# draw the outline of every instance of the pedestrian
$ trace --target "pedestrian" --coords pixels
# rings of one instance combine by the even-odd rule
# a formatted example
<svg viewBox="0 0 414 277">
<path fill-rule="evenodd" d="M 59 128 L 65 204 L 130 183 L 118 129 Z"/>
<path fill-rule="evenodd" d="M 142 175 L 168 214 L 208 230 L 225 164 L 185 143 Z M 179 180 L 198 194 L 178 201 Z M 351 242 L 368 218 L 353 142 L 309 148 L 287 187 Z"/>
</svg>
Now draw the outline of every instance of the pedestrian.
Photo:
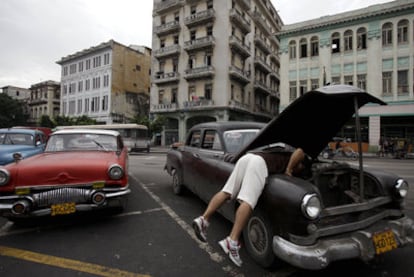
<svg viewBox="0 0 414 277">
<path fill-rule="evenodd" d="M 231 199 L 237 199 L 240 204 L 236 211 L 235 220 L 230 233 L 227 237 L 219 242 L 219 244 L 223 250 L 229 257 L 233 263 L 240 267 L 243 264 L 239 254 L 240 244 L 239 239 L 243 229 L 247 223 L 256 205 L 265 185 L 265 181 L 268 174 L 283 173 L 289 176 L 297 174 L 303 167 L 302 162 L 305 158 L 305 154 L 301 148 L 296 149 L 288 152 L 284 151 L 275 153 L 271 152 L 266 153 L 262 152 L 248 153 L 241 157 L 237 162 L 232 172 L 222 190 L 215 194 L 209 203 L 204 213 L 193 220 L 193 226 L 196 236 L 203 242 L 207 242 L 207 230 L 211 216 L 227 201 Z"/>
</svg>

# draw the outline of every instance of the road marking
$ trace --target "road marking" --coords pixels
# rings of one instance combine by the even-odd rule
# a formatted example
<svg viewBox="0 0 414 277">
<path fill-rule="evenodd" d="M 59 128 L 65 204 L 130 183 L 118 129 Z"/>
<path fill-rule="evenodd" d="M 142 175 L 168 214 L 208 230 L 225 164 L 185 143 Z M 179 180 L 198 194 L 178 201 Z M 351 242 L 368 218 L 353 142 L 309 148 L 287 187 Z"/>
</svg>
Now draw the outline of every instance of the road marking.
<svg viewBox="0 0 414 277">
<path fill-rule="evenodd" d="M 141 186 L 165 211 L 183 230 L 187 232 L 190 237 L 197 243 L 199 247 L 203 250 L 209 255 L 211 260 L 217 263 L 221 263 L 226 259 L 223 255 L 219 253 L 214 251 L 214 250 L 209 244 L 200 242 L 194 233 L 193 228 L 183 220 L 166 204 L 156 195 L 148 189 L 148 186 L 154 185 L 153 183 L 145 184 L 140 182 L 135 176 L 131 175 L 129 176 L 136 181 Z M 227 265 L 222 267 L 223 271 L 225 272 L 230 276 L 245 276 L 236 269 L 232 266 Z"/>
<path fill-rule="evenodd" d="M 2 246 L 0 246 L 0 256 L 5 256 L 47 265 L 73 270 L 79 272 L 83 272 L 91 274 L 98 276 L 111 277 L 150 277 L 150 275 L 145 275 L 133 273 L 113 268 L 111 268 L 95 264 L 83 262 L 75 260 L 47 255 L 29 251 L 13 248 Z"/>
</svg>

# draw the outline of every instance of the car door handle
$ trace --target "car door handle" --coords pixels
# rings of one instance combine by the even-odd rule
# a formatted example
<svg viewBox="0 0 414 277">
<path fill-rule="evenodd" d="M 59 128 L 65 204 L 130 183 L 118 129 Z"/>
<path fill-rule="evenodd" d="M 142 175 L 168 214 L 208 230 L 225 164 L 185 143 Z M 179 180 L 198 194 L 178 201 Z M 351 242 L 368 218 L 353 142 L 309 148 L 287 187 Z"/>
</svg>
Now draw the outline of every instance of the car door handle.
<svg viewBox="0 0 414 277">
<path fill-rule="evenodd" d="M 193 157 L 197 158 L 198 160 L 200 158 L 199 154 L 195 153 L 193 153 Z"/>
</svg>

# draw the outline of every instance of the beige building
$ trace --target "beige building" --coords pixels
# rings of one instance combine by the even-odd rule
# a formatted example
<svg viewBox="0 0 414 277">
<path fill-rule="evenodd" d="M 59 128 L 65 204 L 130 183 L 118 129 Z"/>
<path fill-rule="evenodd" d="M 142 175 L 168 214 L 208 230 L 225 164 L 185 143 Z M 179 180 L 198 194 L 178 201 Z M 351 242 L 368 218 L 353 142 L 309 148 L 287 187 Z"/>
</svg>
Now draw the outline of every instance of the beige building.
<svg viewBox="0 0 414 277">
<path fill-rule="evenodd" d="M 190 127 L 199 122 L 239 120 L 267 121 L 278 114 L 280 81 L 279 74 L 280 64 L 277 56 L 279 45 L 274 33 L 280 31 L 282 23 L 270 0 L 154 0 L 153 16 L 152 61 L 151 114 L 164 116 L 169 120 L 162 135 L 162 144 L 167 145 L 175 141 L 182 141 Z"/>
<path fill-rule="evenodd" d="M 13 86 L 4 86 L 6 87 L 2 87 L 2 93 L 4 93 L 16 100 L 26 103 L 30 97 L 30 90 L 26 88 L 24 88 Z"/>
<path fill-rule="evenodd" d="M 125 46 L 115 41 L 111 40 L 101 44 L 64 57 L 56 63 L 62 66 L 61 77 L 61 115 L 75 117 L 85 115 L 105 124 L 130 122 L 137 115 L 148 115 L 149 109 L 151 51 L 148 47 Z"/>
<path fill-rule="evenodd" d="M 58 115 L 60 111 L 60 83 L 51 80 L 33 84 L 30 88 L 30 97 L 28 102 L 30 118 L 29 116 L 30 125 L 34 125 L 39 122 L 39 121 L 43 115 L 47 115 L 51 119 Z"/>
<path fill-rule="evenodd" d="M 289 25 L 285 25 L 277 35 L 280 40 L 280 50 L 279 54 L 281 63 L 280 79 L 281 105 L 281 111 L 299 96 L 314 88 L 322 86 L 327 83 L 348 84 L 359 87 L 387 102 L 388 106 L 367 106 L 362 108 L 360 112 L 362 121 L 363 139 L 372 146 L 378 146 L 381 138 L 403 138 L 414 144 L 414 9 L 414 0 L 400 0 L 382 4 L 374 5 L 366 8 Z M 355 126 L 347 124 L 340 135 L 355 139 Z"/>
</svg>

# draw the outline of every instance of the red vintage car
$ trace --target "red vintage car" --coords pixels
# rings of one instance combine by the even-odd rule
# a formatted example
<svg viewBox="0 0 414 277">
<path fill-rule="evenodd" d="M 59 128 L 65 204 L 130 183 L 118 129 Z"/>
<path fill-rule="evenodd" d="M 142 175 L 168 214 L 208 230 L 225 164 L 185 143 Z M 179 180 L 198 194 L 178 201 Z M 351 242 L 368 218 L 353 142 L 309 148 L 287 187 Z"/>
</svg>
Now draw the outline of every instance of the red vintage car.
<svg viewBox="0 0 414 277">
<path fill-rule="evenodd" d="M 74 213 L 81 211 L 88 211 L 110 207 L 124 208 L 127 196 L 130 192 L 127 169 L 128 165 L 128 152 L 119 133 L 115 131 L 79 129 L 57 131 L 51 134 L 44 153 L 22 160 L 17 156 L 14 162 L 0 168 L 0 215 L 12 220 L 40 216 L 54 216 Z"/>
</svg>

